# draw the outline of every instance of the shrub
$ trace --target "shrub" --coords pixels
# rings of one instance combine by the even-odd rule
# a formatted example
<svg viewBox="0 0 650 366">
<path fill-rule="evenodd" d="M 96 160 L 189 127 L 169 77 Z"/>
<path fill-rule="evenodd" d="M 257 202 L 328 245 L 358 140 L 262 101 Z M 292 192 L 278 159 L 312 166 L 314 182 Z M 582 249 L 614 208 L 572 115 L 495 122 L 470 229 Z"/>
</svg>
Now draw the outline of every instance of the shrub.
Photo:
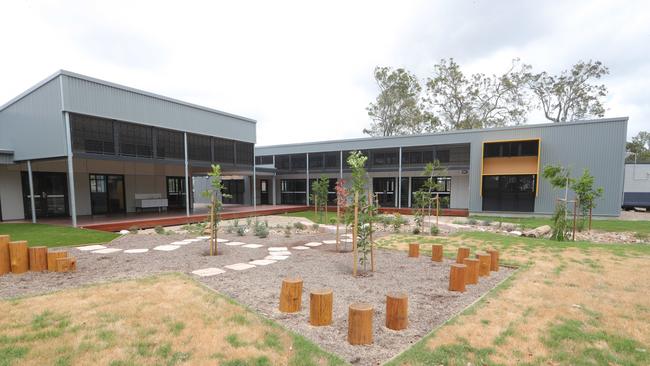
<svg viewBox="0 0 650 366">
<path fill-rule="evenodd" d="M 232 224 L 232 226 L 236 228 L 237 227 L 239 227 L 239 220 L 237 219 L 235 219 Z"/>
<path fill-rule="evenodd" d="M 166 234 L 166 232 L 164 228 L 162 226 L 158 225 L 159 226 L 155 226 L 154 230 L 157 234 L 162 235 Z"/>
<path fill-rule="evenodd" d="M 335 217 L 331 217 L 329 220 L 330 225 L 335 225 L 336 223 L 336 219 Z"/>
<path fill-rule="evenodd" d="M 401 227 L 406 223 L 406 220 L 402 217 L 400 213 L 396 213 L 392 222 L 392 224 L 394 232 L 400 232 Z"/>
<path fill-rule="evenodd" d="M 247 217 L 246 220 L 246 227 L 249 228 L 251 227 L 252 223 L 252 219 L 251 217 Z"/>
<path fill-rule="evenodd" d="M 412 233 L 415 235 L 419 235 L 420 233 L 420 228 L 416 226 L 416 227 L 413 228 Z"/>
<path fill-rule="evenodd" d="M 257 222 L 254 227 L 254 231 L 255 235 L 261 238 L 265 238 L 269 235 L 268 225 L 265 221 L 265 223 Z"/>
<path fill-rule="evenodd" d="M 138 227 L 140 226 L 132 226 L 128 228 L 128 232 L 129 231 L 133 234 L 137 234 L 140 228 Z"/>
<path fill-rule="evenodd" d="M 240 227 L 237 227 L 236 231 L 239 236 L 244 236 L 246 232 L 246 228 L 242 226 L 238 226 Z"/>
<path fill-rule="evenodd" d="M 301 222 L 295 222 L 293 225 L 294 228 L 298 230 L 303 230 L 307 227 Z"/>
<path fill-rule="evenodd" d="M 490 226 L 492 222 L 491 221 L 486 219 L 487 220 L 484 220 L 480 223 L 484 226 Z"/>
<path fill-rule="evenodd" d="M 292 226 L 289 224 L 287 224 L 284 229 L 284 236 L 288 238 L 291 237 L 291 232 Z"/>
<path fill-rule="evenodd" d="M 563 241 L 567 239 L 569 235 L 569 227 L 568 223 L 566 219 L 567 209 L 565 201 L 558 201 L 556 205 L 554 213 L 552 217 L 552 233 L 551 238 L 558 241 Z"/>
<path fill-rule="evenodd" d="M 314 223 L 313 225 L 312 223 L 312 230 L 314 231 L 318 231 L 320 226 L 318 223 Z"/>
<path fill-rule="evenodd" d="M 473 218 L 469 218 L 467 221 L 467 224 L 472 225 L 477 225 L 478 221 L 477 220 Z"/>
<path fill-rule="evenodd" d="M 468 222 L 465 220 L 456 219 L 452 221 L 453 224 L 460 225 L 464 225 Z"/>
<path fill-rule="evenodd" d="M 435 236 L 439 235 L 439 233 L 440 231 L 438 226 L 431 226 L 430 231 L 431 235 Z"/>
</svg>

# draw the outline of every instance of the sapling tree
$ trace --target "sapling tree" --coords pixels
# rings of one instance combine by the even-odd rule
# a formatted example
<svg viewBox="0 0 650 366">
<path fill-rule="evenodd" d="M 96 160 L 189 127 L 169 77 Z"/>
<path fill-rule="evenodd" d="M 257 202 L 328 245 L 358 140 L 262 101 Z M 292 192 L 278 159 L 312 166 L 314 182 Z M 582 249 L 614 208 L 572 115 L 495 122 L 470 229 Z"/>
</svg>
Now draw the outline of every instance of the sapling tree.
<svg viewBox="0 0 650 366">
<path fill-rule="evenodd" d="M 345 186 L 345 179 L 338 179 L 335 187 L 336 193 L 337 207 L 336 230 L 336 248 L 338 252 L 340 249 L 340 230 L 339 228 L 341 220 L 341 214 L 346 212 L 347 204 L 349 193 Z"/>
<path fill-rule="evenodd" d="M 591 210 L 596 207 L 595 201 L 602 196 L 604 192 L 602 187 L 594 188 L 594 178 L 590 173 L 588 169 L 584 169 L 582 176 L 574 180 L 571 188 L 576 194 L 580 211 L 579 230 L 583 229 L 586 221 L 589 220 L 589 228 L 591 228 Z"/>
<path fill-rule="evenodd" d="M 217 236 L 220 219 L 220 214 L 222 210 L 223 206 L 222 198 L 226 197 L 226 198 L 231 196 L 224 192 L 226 188 L 221 179 L 221 167 L 217 164 L 211 164 L 212 171 L 208 173 L 210 184 L 210 188 L 203 192 L 202 191 L 203 196 L 210 199 L 209 211 L 210 215 L 210 255 L 218 255 L 218 245 Z"/>
<path fill-rule="evenodd" d="M 565 193 L 563 200 L 558 200 L 556 204 L 554 213 L 552 217 L 553 225 L 553 229 L 551 238 L 560 241 L 564 241 L 569 235 L 568 218 L 567 220 L 568 209 L 567 205 L 568 199 L 568 190 L 574 181 L 571 177 L 571 173 L 570 169 L 559 165 L 548 165 L 544 167 L 542 175 L 555 189 L 564 189 Z"/>
<path fill-rule="evenodd" d="M 326 211 L 328 194 L 329 184 L 329 178 L 322 176 L 313 182 L 311 187 L 312 191 L 312 196 L 314 203 L 316 211 L 319 212 L 319 223 L 324 224 L 325 222 L 323 216 Z"/>
<path fill-rule="evenodd" d="M 446 175 L 447 171 L 437 159 L 432 162 L 430 162 L 426 165 L 422 175 L 427 177 L 423 184 L 416 193 L 415 198 L 416 204 L 423 215 L 425 208 L 430 224 L 429 230 L 431 233 L 433 225 L 431 219 L 432 210 L 435 203 L 436 207 L 436 217 L 438 216 L 439 200 L 437 193 L 434 197 L 434 193 L 441 190 L 442 186 L 437 177 Z"/>
<path fill-rule="evenodd" d="M 360 151 L 350 153 L 347 162 L 352 171 L 351 192 L 353 199 L 353 205 L 356 218 L 353 223 L 353 243 L 356 243 L 356 248 L 353 248 L 354 260 L 354 274 L 356 275 L 357 256 L 359 255 L 358 260 L 366 271 L 368 260 L 368 254 L 372 252 L 372 245 L 371 241 L 372 233 L 372 226 L 370 223 L 375 209 L 372 200 L 365 194 L 368 178 L 365 166 L 367 159 Z"/>
</svg>

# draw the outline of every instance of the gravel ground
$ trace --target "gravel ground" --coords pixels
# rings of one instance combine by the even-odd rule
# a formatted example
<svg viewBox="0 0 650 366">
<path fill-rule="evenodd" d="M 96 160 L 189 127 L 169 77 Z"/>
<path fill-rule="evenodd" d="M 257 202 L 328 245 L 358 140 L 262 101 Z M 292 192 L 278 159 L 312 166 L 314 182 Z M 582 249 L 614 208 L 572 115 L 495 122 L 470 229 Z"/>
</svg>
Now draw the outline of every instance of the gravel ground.
<svg viewBox="0 0 650 366">
<path fill-rule="evenodd" d="M 326 350 L 338 354 L 349 362 L 359 365 L 379 365 L 411 346 L 437 326 L 459 312 L 512 273 L 511 269 L 505 268 L 480 281 L 479 285 L 469 286 L 466 293 L 456 293 L 447 291 L 450 262 L 434 263 L 428 257 L 408 258 L 404 252 L 377 250 L 377 271 L 371 275 L 352 278 L 352 253 L 335 253 L 335 245 L 324 245 L 307 250 L 290 250 L 294 246 L 303 245 L 308 242 L 333 239 L 333 235 L 310 232 L 304 232 L 288 238 L 274 234 L 263 240 L 252 236 L 219 235 L 234 241 L 264 244 L 262 248 L 254 249 L 220 244 L 221 256 L 207 256 L 207 242 L 192 243 L 170 252 L 152 250 L 141 254 L 114 253 L 110 254 L 97 254 L 68 248 L 71 255 L 77 256 L 77 273 L 31 273 L 0 276 L 0 298 L 5 299 L 20 296 L 33 295 L 93 283 L 141 277 L 164 272 L 177 271 L 186 273 L 208 267 L 222 268 L 226 265 L 260 259 L 268 255 L 267 246 L 287 246 L 292 253 L 291 257 L 283 261 L 242 271 L 229 270 L 217 276 L 198 279 L 206 285 L 232 298 L 314 341 Z M 370 302 L 374 307 L 374 344 L 367 346 L 350 346 L 347 342 L 347 308 L 353 302 Z M 333 325 L 324 327 L 312 327 L 309 323 L 309 290 L 330 286 L 334 292 Z M 406 292 L 409 296 L 409 328 L 400 332 L 385 329 L 385 294 L 392 291 Z M 283 314 L 277 310 L 281 281 L 286 276 L 300 276 L 303 280 L 302 310 L 295 314 Z M 117 239 L 106 246 L 124 249 L 143 248 L 151 249 L 156 246 L 191 237 L 187 235 L 129 234 Z"/>
</svg>

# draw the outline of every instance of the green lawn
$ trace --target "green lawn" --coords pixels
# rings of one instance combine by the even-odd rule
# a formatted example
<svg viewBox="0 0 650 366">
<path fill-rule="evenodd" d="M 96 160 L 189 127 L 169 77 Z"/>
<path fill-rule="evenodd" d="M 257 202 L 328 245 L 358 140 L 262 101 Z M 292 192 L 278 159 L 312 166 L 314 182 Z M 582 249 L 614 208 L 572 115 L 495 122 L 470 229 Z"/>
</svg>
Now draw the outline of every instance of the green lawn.
<svg viewBox="0 0 650 366">
<path fill-rule="evenodd" d="M 642 234 L 650 234 L 650 221 L 636 221 L 612 219 L 594 219 L 592 222 L 592 228 L 598 230 L 613 232 L 636 232 Z M 550 225 L 551 221 L 550 218 L 542 217 L 502 217 L 494 216 L 472 215 L 471 218 L 481 220 L 500 221 L 520 224 L 526 228 L 533 228 L 544 225 Z"/>
<path fill-rule="evenodd" d="M 322 216 L 325 220 L 321 221 L 321 217 L 320 213 L 316 215 L 313 210 L 308 210 L 306 211 L 295 212 L 289 213 L 285 213 L 284 216 L 295 217 L 300 217 L 305 218 L 313 222 L 321 224 L 331 224 L 331 220 L 336 220 L 336 210 L 328 211 L 327 216 L 323 213 Z"/>
<path fill-rule="evenodd" d="M 0 225 L 0 234 L 7 234 L 11 236 L 11 240 L 27 240 L 30 246 L 44 246 L 51 247 L 77 245 L 108 242 L 119 236 L 118 234 L 93 230 L 43 224 L 18 223 L 4 223 Z"/>
</svg>

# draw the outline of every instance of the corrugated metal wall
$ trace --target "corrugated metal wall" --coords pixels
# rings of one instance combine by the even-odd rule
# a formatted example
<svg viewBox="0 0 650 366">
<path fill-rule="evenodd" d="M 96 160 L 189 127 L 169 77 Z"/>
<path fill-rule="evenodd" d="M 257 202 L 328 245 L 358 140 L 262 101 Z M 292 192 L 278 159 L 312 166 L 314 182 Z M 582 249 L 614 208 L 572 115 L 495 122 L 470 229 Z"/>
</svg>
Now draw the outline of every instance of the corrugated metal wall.
<svg viewBox="0 0 650 366">
<path fill-rule="evenodd" d="M 59 79 L 54 78 L 0 112 L 0 147 L 4 149 L 10 149 L 14 151 L 14 160 L 21 160 L 57 157 L 66 155 L 64 120 L 61 109 L 61 97 Z"/>
<path fill-rule="evenodd" d="M 64 107 L 66 111 L 109 118 L 136 123 L 140 123 L 165 128 L 213 136 L 221 137 L 254 143 L 256 139 L 256 126 L 254 122 L 189 106 L 188 105 L 157 98 L 134 91 L 127 90 L 63 74 Z"/>
</svg>

